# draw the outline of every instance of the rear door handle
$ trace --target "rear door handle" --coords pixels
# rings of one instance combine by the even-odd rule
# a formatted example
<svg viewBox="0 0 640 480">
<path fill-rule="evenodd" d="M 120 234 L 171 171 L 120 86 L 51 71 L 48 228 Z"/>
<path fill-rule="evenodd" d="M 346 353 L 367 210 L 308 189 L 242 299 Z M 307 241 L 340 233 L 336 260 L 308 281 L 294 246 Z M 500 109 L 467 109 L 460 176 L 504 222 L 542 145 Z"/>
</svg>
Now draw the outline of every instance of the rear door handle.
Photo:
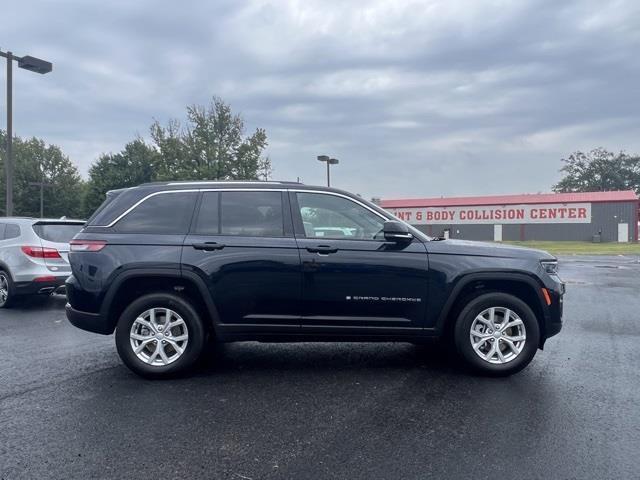
<svg viewBox="0 0 640 480">
<path fill-rule="evenodd" d="M 326 245 L 318 245 L 320 246 L 312 247 L 306 247 L 307 251 L 311 253 L 325 254 L 330 254 L 338 252 L 338 248 L 333 247 Z"/>
<path fill-rule="evenodd" d="M 214 242 L 206 242 L 204 243 L 193 243 L 192 246 L 195 250 L 211 251 L 224 249 L 225 245 L 220 243 Z"/>
</svg>

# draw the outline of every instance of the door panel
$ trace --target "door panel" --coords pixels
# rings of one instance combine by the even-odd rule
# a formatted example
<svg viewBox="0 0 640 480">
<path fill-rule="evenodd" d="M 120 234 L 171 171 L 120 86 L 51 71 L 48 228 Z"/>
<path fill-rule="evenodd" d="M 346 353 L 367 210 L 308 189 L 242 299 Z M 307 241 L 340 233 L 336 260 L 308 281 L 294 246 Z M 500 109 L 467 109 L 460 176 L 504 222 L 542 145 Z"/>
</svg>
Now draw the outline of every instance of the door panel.
<svg viewBox="0 0 640 480">
<path fill-rule="evenodd" d="M 316 239 L 298 239 L 302 263 L 304 308 L 302 326 L 334 326 L 338 328 L 349 326 L 365 328 L 374 327 L 421 328 L 426 310 L 428 261 L 424 245 L 417 241 L 405 246 L 376 241 L 340 240 L 328 240 L 321 243 Z M 335 249 L 335 253 L 324 254 L 313 251 L 318 245 L 325 245 Z"/>
<path fill-rule="evenodd" d="M 301 307 L 301 283 L 300 258 L 295 239 L 292 234 L 288 197 L 279 191 L 226 191 L 203 193 L 191 233 L 185 239 L 182 256 L 183 268 L 192 270 L 205 281 L 218 311 L 221 328 L 228 332 L 246 333 L 264 330 L 267 325 L 271 326 L 270 331 L 280 329 L 284 331 L 299 330 Z"/>
<path fill-rule="evenodd" d="M 206 283 L 216 306 L 222 324 L 262 325 L 267 324 L 290 325 L 299 326 L 301 285 L 300 259 L 294 238 L 267 238 L 193 234 L 187 237 L 183 249 L 182 260 L 183 268 L 189 269 L 199 275 Z M 201 245 L 207 243 L 219 248 L 213 250 L 203 249 Z"/>
<path fill-rule="evenodd" d="M 376 333 L 406 331 L 422 328 L 427 308 L 428 258 L 424 244 L 416 239 L 409 243 L 402 244 L 384 241 L 380 234 L 385 219 L 360 204 L 342 196 L 322 198 L 331 194 L 300 192 L 292 195 L 291 201 L 303 275 L 303 315 L 301 323 L 304 331 L 340 333 Z"/>
</svg>

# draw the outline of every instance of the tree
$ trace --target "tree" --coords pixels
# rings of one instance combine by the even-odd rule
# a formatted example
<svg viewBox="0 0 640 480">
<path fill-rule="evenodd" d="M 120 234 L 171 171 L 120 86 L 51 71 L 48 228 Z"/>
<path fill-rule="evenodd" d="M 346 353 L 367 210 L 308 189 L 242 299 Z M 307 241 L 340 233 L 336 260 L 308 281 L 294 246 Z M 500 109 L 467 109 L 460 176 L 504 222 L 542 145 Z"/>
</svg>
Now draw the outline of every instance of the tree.
<svg viewBox="0 0 640 480">
<path fill-rule="evenodd" d="M 561 160 L 564 164 L 560 171 L 564 173 L 563 179 L 552 188 L 556 192 L 581 192 L 592 191 L 633 190 L 640 194 L 640 156 L 631 156 L 621 151 L 617 155 L 602 148 L 596 148 L 587 153 L 576 151 L 567 158 Z"/>
<path fill-rule="evenodd" d="M 149 127 L 152 143 L 148 144 L 139 138 L 127 144 L 122 152 L 103 154 L 90 169 L 85 204 L 87 217 L 101 204 L 109 190 L 134 186 L 146 182 L 166 180 L 245 180 L 268 179 L 271 173 L 270 158 L 261 156 L 268 142 L 264 129 L 258 129 L 250 136 L 246 137 L 242 116 L 232 113 L 231 107 L 215 96 L 208 107 L 194 105 L 187 108 L 187 123 L 184 129 L 176 118 L 171 120 L 163 127 L 157 120 Z"/>
<path fill-rule="evenodd" d="M 271 173 L 271 163 L 268 157 L 261 156 L 267 144 L 266 132 L 259 128 L 250 136 L 245 136 L 244 121 L 240 115 L 232 113 L 231 107 L 220 98 L 214 97 L 208 107 L 194 105 L 187 107 L 187 127 L 182 129 L 179 120 L 171 120 L 166 127 L 162 127 L 156 120 L 151 127 L 151 136 L 159 153 L 157 179 L 176 180 L 247 180 L 268 179 Z"/>
<path fill-rule="evenodd" d="M 155 170 L 158 159 L 158 152 L 139 138 L 125 145 L 124 151 L 115 154 L 111 153 L 101 155 L 99 159 L 90 167 L 85 200 L 85 216 L 89 216 L 104 201 L 106 192 L 110 190 L 134 186 L 155 180 Z"/>
<path fill-rule="evenodd" d="M 14 177 L 14 215 L 40 217 L 40 192 L 39 187 L 30 185 L 30 182 L 43 182 L 49 185 L 44 191 L 44 216 L 55 218 L 63 216 L 81 218 L 83 211 L 82 201 L 84 185 L 76 167 L 57 145 L 46 145 L 44 141 L 35 137 L 27 140 L 15 137 L 13 143 Z M 0 147 L 0 169 L 2 176 L 0 183 L 0 215 L 6 215 L 6 178 L 4 172 L 6 150 Z M 0 145 L 6 145 L 6 132 L 0 130 Z"/>
</svg>

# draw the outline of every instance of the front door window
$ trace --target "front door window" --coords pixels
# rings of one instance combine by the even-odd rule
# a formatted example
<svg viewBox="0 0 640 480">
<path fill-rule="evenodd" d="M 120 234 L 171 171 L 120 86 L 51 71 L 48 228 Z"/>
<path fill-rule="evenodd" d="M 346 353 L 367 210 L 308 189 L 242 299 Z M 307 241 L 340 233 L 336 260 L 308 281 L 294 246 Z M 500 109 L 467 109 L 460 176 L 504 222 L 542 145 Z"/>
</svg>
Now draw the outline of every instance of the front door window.
<svg viewBox="0 0 640 480">
<path fill-rule="evenodd" d="M 382 232 L 385 219 L 355 202 L 338 196 L 312 193 L 298 193 L 297 197 L 306 237 L 312 238 L 356 240 L 383 240 Z"/>
</svg>

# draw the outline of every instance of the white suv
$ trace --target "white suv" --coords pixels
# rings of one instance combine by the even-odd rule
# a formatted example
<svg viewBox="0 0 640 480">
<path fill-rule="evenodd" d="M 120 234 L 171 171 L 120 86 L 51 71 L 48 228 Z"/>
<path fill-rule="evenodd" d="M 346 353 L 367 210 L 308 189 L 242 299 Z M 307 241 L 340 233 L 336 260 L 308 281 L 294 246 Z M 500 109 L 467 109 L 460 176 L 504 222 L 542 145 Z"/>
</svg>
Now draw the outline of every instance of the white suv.
<svg viewBox="0 0 640 480">
<path fill-rule="evenodd" d="M 55 293 L 63 289 L 65 281 L 72 272 L 68 261 L 69 242 L 81 229 L 85 222 L 74 220 L 49 220 L 11 217 L 9 218 L 0 218 L 0 308 L 10 306 L 17 296 Z"/>
</svg>

